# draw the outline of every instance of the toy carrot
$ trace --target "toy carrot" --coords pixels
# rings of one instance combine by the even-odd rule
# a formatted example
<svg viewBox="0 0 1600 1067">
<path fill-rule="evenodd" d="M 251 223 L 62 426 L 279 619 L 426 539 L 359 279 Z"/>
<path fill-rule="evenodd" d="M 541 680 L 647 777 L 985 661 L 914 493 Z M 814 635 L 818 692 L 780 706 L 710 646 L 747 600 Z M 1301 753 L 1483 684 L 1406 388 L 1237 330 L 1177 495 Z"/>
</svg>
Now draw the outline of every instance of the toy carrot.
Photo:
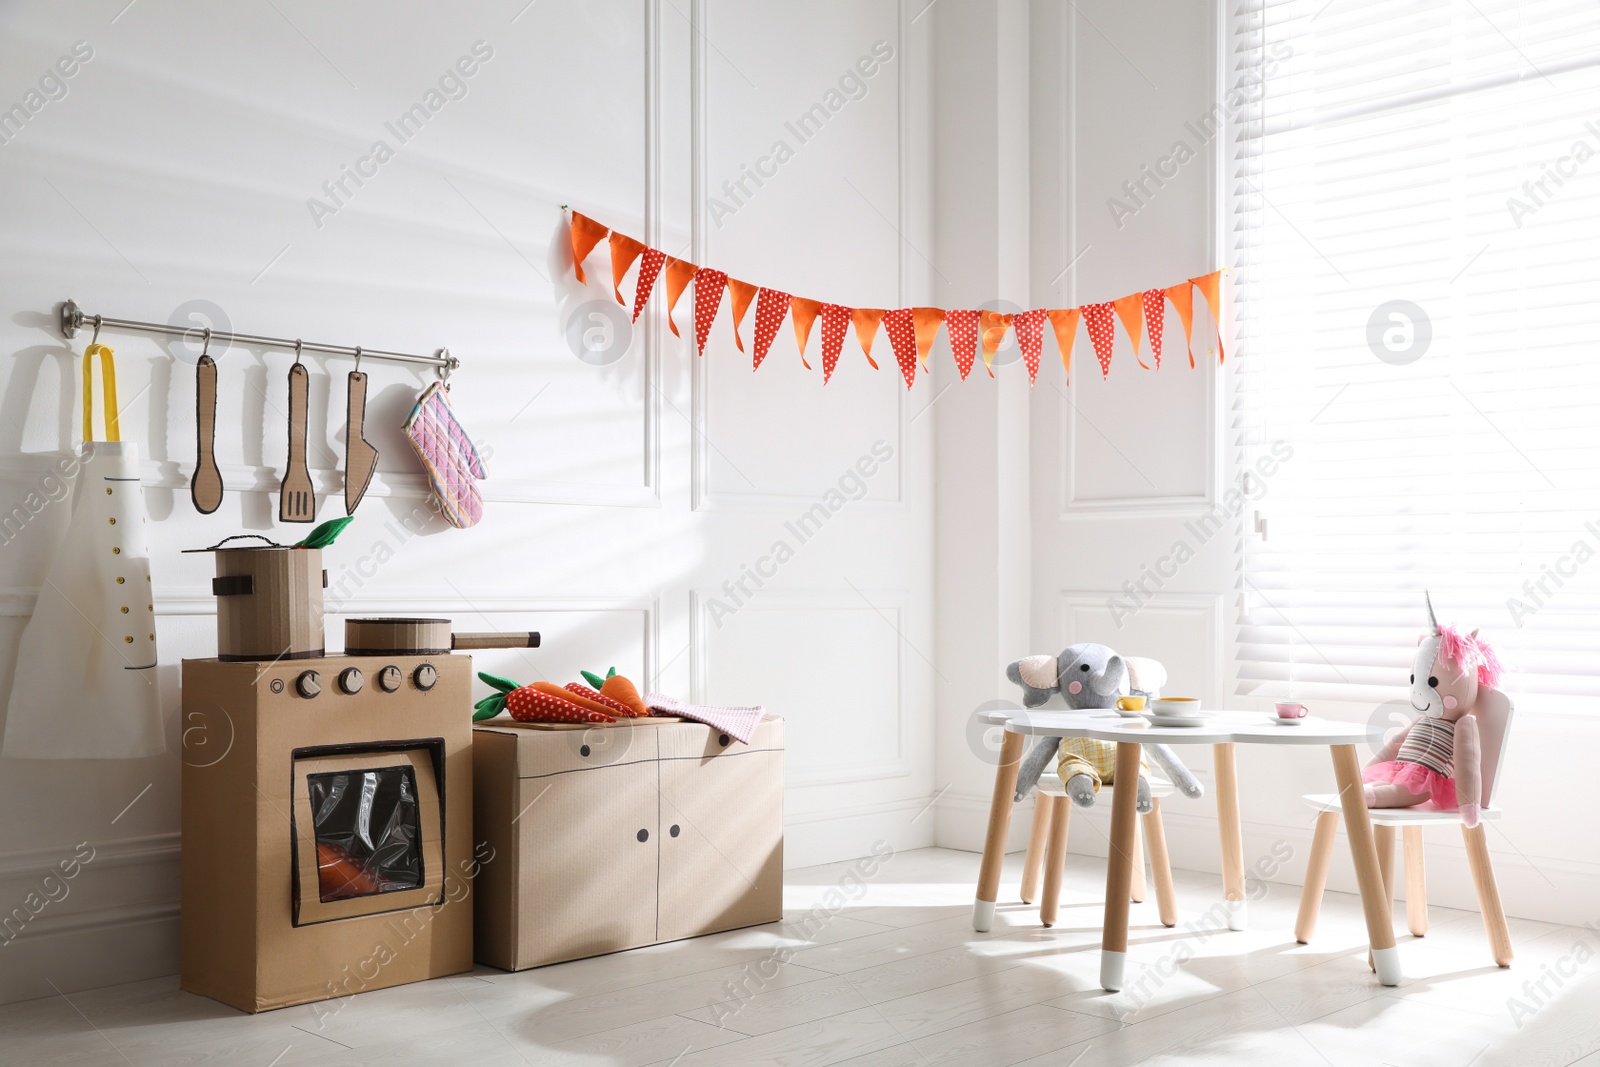
<svg viewBox="0 0 1600 1067">
<path fill-rule="evenodd" d="M 571 700 L 556 696 L 532 686 L 522 686 L 511 680 L 480 672 L 480 679 L 500 691 L 475 703 L 474 722 L 493 718 L 503 710 L 508 711 L 515 720 L 523 722 L 548 722 L 609 723 L 617 721 L 613 716 L 591 710 Z"/>
<path fill-rule="evenodd" d="M 651 712 L 648 706 L 644 704 L 634 684 L 626 678 L 617 674 L 613 666 L 604 679 L 588 671 L 580 672 L 603 695 L 634 709 L 636 716 L 649 716 Z"/>
<path fill-rule="evenodd" d="M 566 691 L 606 707 L 611 713 L 621 717 L 638 717 L 634 709 L 588 686 L 575 682 L 563 687 Z"/>
<path fill-rule="evenodd" d="M 576 704 L 592 712 L 612 718 L 617 714 L 614 710 L 598 700 L 568 690 L 552 682 L 542 681 L 534 683 L 529 687 L 555 698 Z"/>
</svg>

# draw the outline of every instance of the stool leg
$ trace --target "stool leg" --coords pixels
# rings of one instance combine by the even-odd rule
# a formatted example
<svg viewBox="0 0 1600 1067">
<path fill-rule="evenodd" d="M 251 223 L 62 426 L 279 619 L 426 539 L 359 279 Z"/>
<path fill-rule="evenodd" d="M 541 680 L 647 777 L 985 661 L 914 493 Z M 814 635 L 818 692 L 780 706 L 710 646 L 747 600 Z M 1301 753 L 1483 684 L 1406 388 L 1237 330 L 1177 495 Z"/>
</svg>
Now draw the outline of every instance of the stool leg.
<svg viewBox="0 0 1600 1067">
<path fill-rule="evenodd" d="M 1509 967 L 1513 958 L 1512 945 L 1487 846 L 1485 828 L 1481 823 L 1473 828 L 1461 827 L 1480 905 L 1480 909 L 1495 961 L 1500 967 Z"/>
<path fill-rule="evenodd" d="M 1043 793 L 1037 792 L 1028 848 L 1023 869 L 1020 898 L 1025 903 L 1032 903 L 1037 899 L 1048 836 L 1054 806 Z"/>
<path fill-rule="evenodd" d="M 1130 898 L 1133 903 L 1140 903 L 1144 901 L 1147 888 L 1145 870 L 1145 861 L 1142 834 L 1140 827 L 1141 820 L 1136 817 L 1134 825 L 1134 834 L 1132 859 L 1133 869 Z"/>
<path fill-rule="evenodd" d="M 1305 884 L 1302 893 L 1295 931 L 1296 941 L 1306 945 L 1313 935 L 1319 915 L 1340 816 L 1336 811 L 1324 811 L 1318 816 L 1309 858 Z"/>
<path fill-rule="evenodd" d="M 1380 823 L 1373 826 L 1379 871 L 1383 888 L 1385 910 L 1392 916 L 1394 893 L 1395 826 Z M 1369 951 L 1369 967 L 1376 969 Z"/>
<path fill-rule="evenodd" d="M 1013 799 L 1025 742 L 1024 735 L 1007 730 L 1004 733 L 989 815 L 986 837 L 972 919 L 973 928 L 980 933 L 991 930 L 1004 859 L 1005 845 L 1014 803 Z"/>
<path fill-rule="evenodd" d="M 1040 801 L 1049 801 L 1050 814 L 1049 821 L 1048 854 L 1044 862 L 1045 869 L 1043 893 L 1040 905 L 1040 920 L 1045 927 L 1053 926 L 1057 919 L 1059 898 L 1066 862 L 1066 850 L 1072 803 L 1067 797 L 1041 796 Z"/>
<path fill-rule="evenodd" d="M 1177 904 L 1162 820 L 1159 799 L 1152 799 L 1152 811 L 1144 816 L 1145 837 L 1148 842 L 1151 873 L 1154 880 L 1160 918 L 1165 927 L 1175 927 L 1177 920 Z"/>
<path fill-rule="evenodd" d="M 1410 932 L 1417 937 L 1423 937 L 1427 932 L 1429 923 L 1427 905 L 1425 866 L 1423 847 L 1422 826 L 1408 826 L 1403 828 L 1403 851 L 1405 862 L 1405 879 L 1407 894 L 1407 913 Z"/>
</svg>

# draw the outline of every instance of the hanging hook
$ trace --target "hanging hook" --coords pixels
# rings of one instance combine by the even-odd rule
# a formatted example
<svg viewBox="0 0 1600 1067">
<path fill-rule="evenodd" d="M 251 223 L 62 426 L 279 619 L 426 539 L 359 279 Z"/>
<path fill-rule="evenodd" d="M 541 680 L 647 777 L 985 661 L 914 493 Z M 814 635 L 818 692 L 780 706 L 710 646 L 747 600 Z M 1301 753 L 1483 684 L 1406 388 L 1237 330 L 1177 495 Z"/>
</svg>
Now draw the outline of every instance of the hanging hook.
<svg viewBox="0 0 1600 1067">
<path fill-rule="evenodd" d="M 354 373 L 360 374 L 360 364 L 362 356 L 362 346 L 356 346 L 354 350 L 354 358 L 355 360 Z"/>
<path fill-rule="evenodd" d="M 91 346 L 98 343 L 98 339 L 102 324 L 102 316 L 98 314 L 94 316 L 94 328 L 91 342 Z"/>
<path fill-rule="evenodd" d="M 208 358 L 209 354 L 209 344 L 211 339 L 212 331 L 210 327 L 205 327 L 203 334 L 203 347 L 201 355 L 201 359 Z"/>
<path fill-rule="evenodd" d="M 297 338 L 294 343 L 295 359 L 295 365 L 300 365 L 302 358 L 302 343 L 301 339 Z"/>
<path fill-rule="evenodd" d="M 452 356 L 447 348 L 442 348 L 437 351 L 436 355 L 442 362 L 436 366 L 436 375 L 439 381 L 447 385 L 450 375 L 459 364 L 458 360 Z"/>
</svg>

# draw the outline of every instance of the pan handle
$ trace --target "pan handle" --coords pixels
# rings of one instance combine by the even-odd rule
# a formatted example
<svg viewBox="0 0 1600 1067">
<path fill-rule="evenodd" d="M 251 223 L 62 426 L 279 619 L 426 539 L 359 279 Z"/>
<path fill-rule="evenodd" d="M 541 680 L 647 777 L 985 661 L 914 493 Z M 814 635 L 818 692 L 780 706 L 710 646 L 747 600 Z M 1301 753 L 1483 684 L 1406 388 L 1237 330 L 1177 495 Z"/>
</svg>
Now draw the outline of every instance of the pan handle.
<svg viewBox="0 0 1600 1067">
<path fill-rule="evenodd" d="M 452 648 L 459 650 L 510 648 L 538 648 L 540 644 L 540 633 L 531 631 L 525 632 L 499 632 L 457 633 L 452 635 Z"/>
</svg>

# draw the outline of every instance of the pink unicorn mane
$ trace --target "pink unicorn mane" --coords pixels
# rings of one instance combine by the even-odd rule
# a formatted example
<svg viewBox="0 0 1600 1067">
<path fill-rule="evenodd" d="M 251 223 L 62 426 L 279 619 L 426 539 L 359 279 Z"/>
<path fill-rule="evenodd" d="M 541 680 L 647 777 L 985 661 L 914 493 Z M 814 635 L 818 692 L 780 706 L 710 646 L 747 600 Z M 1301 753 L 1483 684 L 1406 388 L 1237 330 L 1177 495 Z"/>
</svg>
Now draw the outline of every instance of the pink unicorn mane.
<svg viewBox="0 0 1600 1067">
<path fill-rule="evenodd" d="M 1441 640 L 1437 656 L 1439 660 L 1455 660 L 1465 669 L 1477 668 L 1478 684 L 1497 689 L 1504 672 L 1504 667 L 1493 647 L 1485 640 L 1473 634 L 1464 634 L 1454 627 L 1440 624 L 1437 629 Z"/>
</svg>

